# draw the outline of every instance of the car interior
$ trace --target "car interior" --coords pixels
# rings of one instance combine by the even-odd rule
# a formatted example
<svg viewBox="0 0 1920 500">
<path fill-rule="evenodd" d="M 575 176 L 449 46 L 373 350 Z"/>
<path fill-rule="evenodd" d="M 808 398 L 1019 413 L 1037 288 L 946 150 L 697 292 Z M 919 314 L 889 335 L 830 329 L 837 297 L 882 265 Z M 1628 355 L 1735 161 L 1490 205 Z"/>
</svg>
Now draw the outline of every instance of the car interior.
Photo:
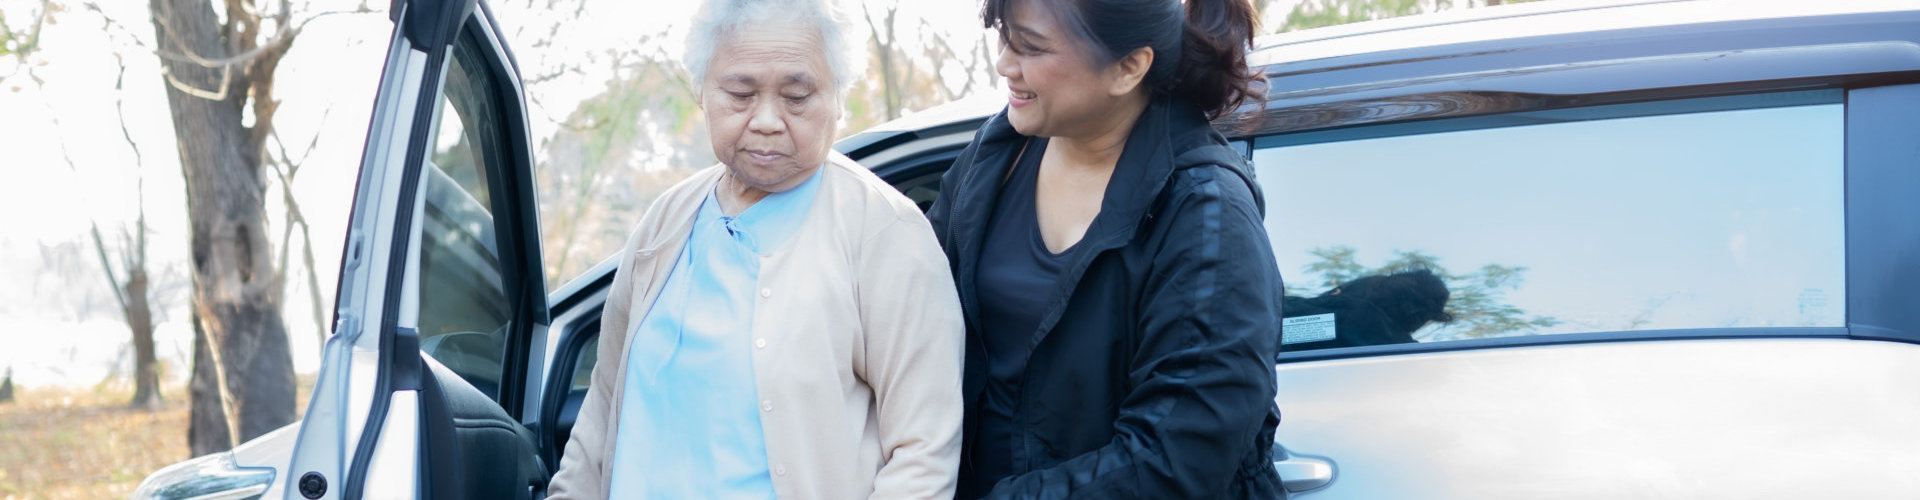
<svg viewBox="0 0 1920 500">
<path fill-rule="evenodd" d="M 421 358 L 428 368 L 421 373 L 421 441 L 426 499 L 508 499 L 533 498 L 543 491 L 551 474 L 536 450 L 534 433 L 522 425 L 489 396 L 481 392 L 444 365 L 423 354 Z"/>
</svg>

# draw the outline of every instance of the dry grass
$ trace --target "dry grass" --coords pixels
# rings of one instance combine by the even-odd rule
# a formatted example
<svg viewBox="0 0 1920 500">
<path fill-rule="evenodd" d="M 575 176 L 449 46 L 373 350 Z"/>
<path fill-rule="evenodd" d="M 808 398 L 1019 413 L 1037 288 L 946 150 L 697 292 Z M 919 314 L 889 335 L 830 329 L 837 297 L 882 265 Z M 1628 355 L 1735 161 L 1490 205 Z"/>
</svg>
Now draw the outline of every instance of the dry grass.
<svg viewBox="0 0 1920 500">
<path fill-rule="evenodd" d="M 184 385 L 164 386 L 165 403 L 159 410 L 147 411 L 127 408 L 132 392 L 131 385 L 112 384 L 94 389 L 20 388 L 14 402 L 0 403 L 0 500 L 44 499 L 49 500 L 126 498 L 146 476 L 162 467 L 190 458 L 187 440 L 188 415 L 187 394 Z M 304 409 L 313 379 L 300 376 L 298 404 Z"/>
</svg>

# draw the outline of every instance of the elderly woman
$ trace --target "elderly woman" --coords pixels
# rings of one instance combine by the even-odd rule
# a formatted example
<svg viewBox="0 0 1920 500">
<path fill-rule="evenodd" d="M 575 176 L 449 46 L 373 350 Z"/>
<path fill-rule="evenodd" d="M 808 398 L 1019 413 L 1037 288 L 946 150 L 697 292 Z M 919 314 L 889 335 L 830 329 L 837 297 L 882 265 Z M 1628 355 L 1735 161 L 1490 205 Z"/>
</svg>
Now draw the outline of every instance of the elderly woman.
<svg viewBox="0 0 1920 500">
<path fill-rule="evenodd" d="M 686 56 L 720 165 L 705 169 L 672 188 L 654 203 L 628 241 L 603 314 L 598 366 L 550 490 L 551 498 L 951 498 L 956 484 L 962 411 L 960 393 L 963 323 L 946 260 L 926 220 L 912 203 L 866 169 L 830 150 L 845 91 L 858 73 L 861 47 L 829 0 L 708 0 L 693 22 Z"/>
</svg>

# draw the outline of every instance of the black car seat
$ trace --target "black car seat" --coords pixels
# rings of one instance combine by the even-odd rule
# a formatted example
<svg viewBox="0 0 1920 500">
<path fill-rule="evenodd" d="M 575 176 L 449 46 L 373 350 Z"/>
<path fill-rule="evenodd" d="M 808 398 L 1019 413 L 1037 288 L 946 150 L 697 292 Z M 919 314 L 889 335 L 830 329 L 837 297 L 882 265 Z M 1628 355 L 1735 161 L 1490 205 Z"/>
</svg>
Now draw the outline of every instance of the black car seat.
<svg viewBox="0 0 1920 500">
<path fill-rule="evenodd" d="M 506 412 L 492 399 L 471 385 L 448 368 L 428 356 L 421 355 L 425 365 L 421 385 L 421 454 L 423 458 L 421 477 L 425 498 L 435 500 L 533 499 L 543 495 L 550 471 L 539 458 L 535 435 Z"/>
</svg>

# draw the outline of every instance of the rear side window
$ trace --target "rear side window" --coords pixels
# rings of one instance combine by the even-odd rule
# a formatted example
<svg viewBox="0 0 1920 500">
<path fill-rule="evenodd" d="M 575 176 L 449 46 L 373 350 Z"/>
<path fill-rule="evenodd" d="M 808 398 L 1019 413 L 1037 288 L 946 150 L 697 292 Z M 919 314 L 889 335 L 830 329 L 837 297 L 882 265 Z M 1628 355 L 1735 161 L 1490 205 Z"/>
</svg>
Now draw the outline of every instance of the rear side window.
<svg viewBox="0 0 1920 500">
<path fill-rule="evenodd" d="M 1843 326 L 1845 322 L 1843 156 L 1844 116 L 1840 91 L 1813 91 L 1557 110 L 1272 136 L 1256 140 L 1253 160 L 1269 206 L 1266 223 L 1287 288 L 1283 350 L 1559 334 L 1651 330 Z"/>
</svg>

